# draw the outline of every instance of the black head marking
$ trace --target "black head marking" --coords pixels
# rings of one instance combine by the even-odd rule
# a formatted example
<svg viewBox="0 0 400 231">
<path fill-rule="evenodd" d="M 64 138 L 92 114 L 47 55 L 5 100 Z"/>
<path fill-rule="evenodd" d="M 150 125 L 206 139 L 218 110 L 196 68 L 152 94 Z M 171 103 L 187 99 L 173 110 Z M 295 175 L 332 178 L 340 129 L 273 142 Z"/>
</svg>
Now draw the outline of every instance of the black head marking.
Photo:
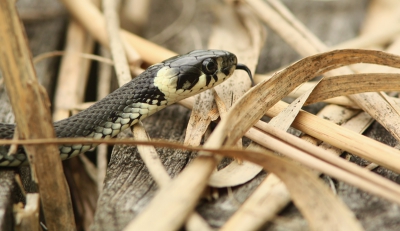
<svg viewBox="0 0 400 231">
<path fill-rule="evenodd" d="M 189 90 L 194 87 L 199 80 L 199 76 L 202 74 L 200 70 L 195 66 L 181 66 L 180 69 L 180 73 L 184 73 L 180 75 L 179 74 L 177 82 L 177 87 L 175 88 L 180 89 Z"/>
<path fill-rule="evenodd" d="M 216 73 L 212 75 L 212 76 L 216 83 L 218 81 L 218 77 Z"/>
<path fill-rule="evenodd" d="M 211 81 L 211 75 L 207 75 L 206 78 L 206 86 L 208 86 Z M 212 76 L 214 77 L 214 75 Z M 214 79 L 215 79 L 216 78 L 214 78 Z"/>
</svg>

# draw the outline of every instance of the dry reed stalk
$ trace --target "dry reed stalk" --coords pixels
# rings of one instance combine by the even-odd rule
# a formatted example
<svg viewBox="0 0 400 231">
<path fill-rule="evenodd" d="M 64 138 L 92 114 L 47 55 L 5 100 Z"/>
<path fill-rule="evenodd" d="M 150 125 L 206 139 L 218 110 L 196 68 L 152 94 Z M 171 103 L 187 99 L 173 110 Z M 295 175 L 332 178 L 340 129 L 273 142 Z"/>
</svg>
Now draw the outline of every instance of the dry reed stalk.
<svg viewBox="0 0 400 231">
<path fill-rule="evenodd" d="M 94 39 L 73 19 L 68 26 L 65 48 L 61 61 L 55 93 L 53 120 L 57 121 L 69 117 L 73 108 L 78 104 L 83 103 L 86 87 L 89 77 L 89 72 L 91 64 L 91 60 L 82 58 L 82 54 L 89 54 L 93 52 L 94 46 Z M 92 177 L 94 169 L 90 161 L 87 161 L 84 156 L 80 156 L 80 161 L 77 159 L 68 161 L 65 173 L 69 177 L 70 189 L 73 198 L 75 198 L 74 203 L 76 214 L 83 217 L 81 225 L 87 230 L 93 221 L 96 204 L 98 197 L 98 193 L 93 193 L 91 187 L 95 186 L 96 179 Z M 71 171 L 75 171 L 77 174 L 67 174 Z"/>
<path fill-rule="evenodd" d="M 130 69 L 127 60 L 126 55 L 132 54 L 129 52 L 124 52 L 124 46 L 119 32 L 120 30 L 118 10 L 120 6 L 121 1 L 117 0 L 103 0 L 104 17 L 108 18 L 106 21 L 107 33 L 109 40 L 109 45 L 111 52 L 112 58 L 114 62 L 114 66 L 118 81 L 119 85 L 121 86 L 130 81 L 132 78 L 130 74 Z M 139 55 L 134 50 L 133 57 L 130 57 L 130 60 L 135 62 L 139 59 Z"/>
<path fill-rule="evenodd" d="M 0 64 L 10 98 L 13 106 L 13 110 L 15 114 L 19 136 L 24 139 L 37 138 L 52 138 L 55 136 L 52 124 L 49 107 L 50 103 L 45 92 L 38 83 L 32 63 L 30 52 L 27 45 L 23 27 L 17 13 L 14 1 L 10 0 L 1 2 L 0 13 L 1 22 L 0 29 L 1 53 L 5 56 L 1 58 Z M 66 184 L 57 145 L 37 145 L 33 146 L 25 146 L 34 179 L 38 184 L 45 218 L 49 229 L 54 230 L 75 230 L 76 228 L 68 188 Z M 46 152 L 49 155 L 39 155 Z"/>
<path fill-rule="evenodd" d="M 121 22 L 122 28 L 128 28 L 128 31 L 131 31 L 136 33 L 140 33 L 147 24 L 149 19 L 149 10 L 151 6 L 151 2 L 146 0 L 128 0 L 124 1 L 123 6 L 120 13 L 121 13 Z"/>
<path fill-rule="evenodd" d="M 94 37 L 100 42 L 103 46 L 108 47 L 108 38 L 105 26 L 105 20 L 103 16 L 97 8 L 90 1 L 86 0 L 63 0 L 64 4 L 69 11 L 90 33 Z M 145 62 L 152 63 L 156 63 L 166 59 L 177 54 L 160 46 L 150 42 L 138 36 L 123 30 L 121 32 L 123 39 L 137 51 L 140 56 Z M 128 56 L 128 61 L 131 62 L 131 61 Z"/>
<path fill-rule="evenodd" d="M 86 59 L 82 59 L 81 53 L 91 53 L 94 47 L 94 42 L 90 35 L 75 21 L 71 21 L 67 30 L 67 35 L 65 48 L 61 62 L 54 99 L 54 112 L 53 119 L 56 121 L 69 117 L 71 109 L 77 105 L 82 103 L 87 82 L 91 61 Z"/>
<path fill-rule="evenodd" d="M 99 82 L 97 86 L 97 101 L 105 97 L 110 93 L 111 85 L 112 70 L 111 66 L 104 63 L 99 63 Z M 99 195 L 103 188 L 103 183 L 106 175 L 107 163 L 108 162 L 107 157 L 108 152 L 107 145 L 103 144 L 97 147 L 97 179 L 98 189 Z M 105 48 L 101 47 L 100 52 L 105 58 L 110 57 L 109 52 Z"/>
</svg>

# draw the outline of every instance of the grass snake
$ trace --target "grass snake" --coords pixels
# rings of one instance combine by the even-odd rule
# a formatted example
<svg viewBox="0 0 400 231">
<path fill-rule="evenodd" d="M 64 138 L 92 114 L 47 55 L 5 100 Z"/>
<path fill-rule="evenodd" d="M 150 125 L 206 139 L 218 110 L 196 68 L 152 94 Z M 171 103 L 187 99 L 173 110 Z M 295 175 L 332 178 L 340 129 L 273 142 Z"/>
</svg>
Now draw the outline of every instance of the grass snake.
<svg viewBox="0 0 400 231">
<path fill-rule="evenodd" d="M 238 64 L 236 56 L 230 52 L 219 50 L 196 50 L 187 54 L 175 56 L 157 64 L 152 65 L 141 74 L 90 107 L 68 118 L 54 123 L 57 138 L 76 137 L 81 137 L 101 139 L 114 137 L 128 127 L 164 108 L 181 100 L 216 86 L 231 76 L 236 69 L 246 70 L 251 78 L 250 70 L 244 64 Z M 16 154 L 8 155 L 9 146 L 0 146 L 0 167 L 13 167 L 28 163 L 24 148 L 19 145 Z M 73 145 L 59 145 L 60 157 L 64 160 L 77 155 L 97 146 L 95 144 L 89 145 L 77 144 Z M 12 139 L 15 131 L 15 124 L 0 124 L 0 139 Z"/>
</svg>

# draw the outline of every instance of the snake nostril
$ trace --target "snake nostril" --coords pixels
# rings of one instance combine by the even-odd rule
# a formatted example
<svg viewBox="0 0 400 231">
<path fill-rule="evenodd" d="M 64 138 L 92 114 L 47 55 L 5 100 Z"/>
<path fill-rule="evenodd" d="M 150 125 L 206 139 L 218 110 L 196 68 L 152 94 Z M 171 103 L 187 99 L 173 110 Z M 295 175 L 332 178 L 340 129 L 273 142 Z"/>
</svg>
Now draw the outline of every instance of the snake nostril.
<svg viewBox="0 0 400 231">
<path fill-rule="evenodd" d="M 226 76 L 230 74 L 230 67 L 225 67 L 227 68 L 224 68 L 221 70 L 223 74 L 224 73 Z"/>
</svg>

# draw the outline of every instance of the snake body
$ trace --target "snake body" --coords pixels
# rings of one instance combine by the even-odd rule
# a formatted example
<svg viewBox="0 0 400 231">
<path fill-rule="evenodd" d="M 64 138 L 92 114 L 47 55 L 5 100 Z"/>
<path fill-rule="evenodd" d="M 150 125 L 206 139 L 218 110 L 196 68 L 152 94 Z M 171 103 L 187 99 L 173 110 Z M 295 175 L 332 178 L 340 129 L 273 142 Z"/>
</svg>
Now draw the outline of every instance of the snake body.
<svg viewBox="0 0 400 231">
<path fill-rule="evenodd" d="M 235 55 L 229 52 L 220 50 L 196 50 L 184 55 L 176 56 L 151 66 L 141 74 L 87 109 L 71 117 L 54 123 L 56 136 L 60 138 L 71 137 L 83 137 L 101 139 L 114 137 L 125 129 L 169 105 L 213 87 L 219 84 L 231 76 L 235 69 L 243 69 L 251 73 L 246 66 L 237 63 L 237 59 Z M 9 146 L 0 146 L 0 166 L 18 166 L 27 163 L 27 158 L 22 146 L 18 147 L 16 154 L 8 155 Z M 59 145 L 60 155 L 63 160 L 85 152 L 96 145 L 90 145 L 75 144 L 77 145 Z M 12 139 L 15 129 L 15 124 L 0 124 L 0 139 Z"/>
</svg>

